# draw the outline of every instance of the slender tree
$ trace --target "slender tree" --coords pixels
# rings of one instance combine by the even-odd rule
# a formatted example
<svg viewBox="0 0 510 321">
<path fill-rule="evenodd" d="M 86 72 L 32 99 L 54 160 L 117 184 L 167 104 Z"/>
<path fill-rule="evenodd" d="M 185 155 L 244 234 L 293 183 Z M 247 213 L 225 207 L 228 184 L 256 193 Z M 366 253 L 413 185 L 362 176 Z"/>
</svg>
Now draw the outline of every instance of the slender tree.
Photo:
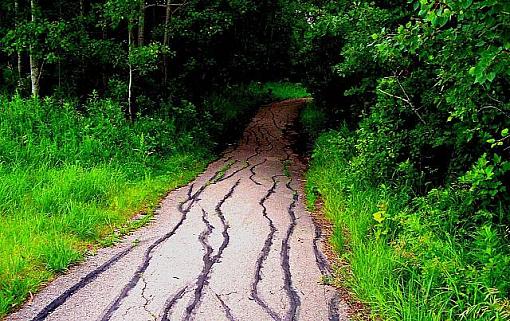
<svg viewBox="0 0 510 321">
<path fill-rule="evenodd" d="M 31 80 L 31 88 L 33 96 L 39 96 L 39 88 L 40 74 L 41 72 L 34 48 L 33 43 L 31 43 L 29 49 L 30 72 Z M 31 18 L 32 23 L 35 24 L 36 22 L 36 0 L 30 0 Z"/>
</svg>

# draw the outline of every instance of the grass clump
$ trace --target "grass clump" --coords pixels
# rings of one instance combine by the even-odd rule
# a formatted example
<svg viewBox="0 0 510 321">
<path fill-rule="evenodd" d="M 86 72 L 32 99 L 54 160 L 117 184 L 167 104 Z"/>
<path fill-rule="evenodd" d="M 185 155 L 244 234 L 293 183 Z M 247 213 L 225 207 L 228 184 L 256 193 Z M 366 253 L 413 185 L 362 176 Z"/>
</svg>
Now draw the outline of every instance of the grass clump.
<svg viewBox="0 0 510 321">
<path fill-rule="evenodd" d="M 307 90 L 301 83 L 281 82 L 268 82 L 264 83 L 252 83 L 250 86 L 250 91 L 256 95 L 262 96 L 263 95 L 269 95 L 271 100 L 283 100 L 290 99 L 305 98 L 310 97 L 310 92 L 309 94 Z"/>
<path fill-rule="evenodd" d="M 301 110 L 299 122 L 305 134 L 309 137 L 313 139 L 317 138 L 321 131 L 326 127 L 327 121 L 327 114 L 316 106 L 315 103 L 312 102 L 305 105 L 305 107 Z"/>
</svg>

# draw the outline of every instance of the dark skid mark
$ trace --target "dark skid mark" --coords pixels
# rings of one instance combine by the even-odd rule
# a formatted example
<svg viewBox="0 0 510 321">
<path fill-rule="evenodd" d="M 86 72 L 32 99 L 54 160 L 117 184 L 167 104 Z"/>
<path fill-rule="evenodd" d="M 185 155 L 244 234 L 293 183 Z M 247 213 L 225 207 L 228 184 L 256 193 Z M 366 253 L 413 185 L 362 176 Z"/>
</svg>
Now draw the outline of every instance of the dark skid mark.
<svg viewBox="0 0 510 321">
<path fill-rule="evenodd" d="M 339 295 L 336 291 L 334 295 L 331 299 L 328 305 L 329 321 L 340 321 L 340 314 L 339 316 L 338 310 L 340 299 Z"/>
<path fill-rule="evenodd" d="M 285 320 L 291 321 L 297 320 L 298 313 L 298 309 L 301 304 L 299 296 L 297 292 L 294 288 L 292 282 L 292 275 L 290 269 L 290 264 L 289 255 L 290 247 L 289 242 L 292 235 L 294 231 L 296 224 L 296 218 L 295 214 L 294 209 L 298 200 L 298 195 L 296 190 L 292 188 L 291 183 L 293 179 L 289 179 L 288 183 L 286 185 L 289 190 L 293 193 L 293 200 L 288 209 L 288 213 L 291 219 L 291 222 L 287 230 L 285 238 L 282 240 L 281 263 L 282 267 L 284 271 L 284 287 L 286 291 L 290 301 L 290 307 L 286 315 Z"/>
<path fill-rule="evenodd" d="M 327 276 L 331 276 L 332 272 L 331 267 L 327 259 L 320 249 L 318 244 L 322 239 L 322 230 L 320 226 L 313 219 L 313 223 L 315 230 L 315 235 L 313 241 L 313 247 L 317 265 L 322 275 Z M 339 321 L 340 319 L 339 313 L 338 311 L 340 298 L 338 292 L 335 291 L 335 293 L 328 304 L 329 321 Z"/>
<path fill-rule="evenodd" d="M 281 320 L 280 316 L 268 306 L 268 305 L 263 299 L 259 297 L 258 290 L 258 284 L 262 279 L 261 272 L 263 265 L 269 254 L 273 241 L 274 235 L 277 230 L 272 220 L 267 214 L 267 209 L 265 203 L 269 198 L 275 192 L 277 185 L 277 177 L 281 177 L 283 175 L 276 175 L 272 177 L 273 184 L 266 194 L 259 202 L 263 209 L 262 213 L 264 217 L 268 222 L 270 230 L 267 236 L 260 254 L 257 260 L 256 265 L 255 271 L 254 280 L 252 284 L 251 295 L 257 304 L 274 320 Z"/>
<path fill-rule="evenodd" d="M 260 155 L 259 148 L 259 146 L 257 146 L 254 154 L 253 154 L 246 159 L 247 164 L 248 162 L 248 167 L 250 163 L 249 163 L 251 159 Z"/>
<path fill-rule="evenodd" d="M 216 255 L 211 258 L 212 248 L 207 243 L 207 238 L 210 233 L 204 235 L 203 244 L 206 244 L 207 251 L 203 258 L 204 264 L 201 274 L 197 278 L 194 298 L 186 309 L 186 315 L 184 320 L 190 320 L 196 307 L 200 304 L 202 299 L 204 286 L 207 284 L 213 265 L 218 262 L 222 256 L 223 252 L 229 243 L 230 239 L 228 232 L 229 227 L 221 208 L 226 201 L 231 198 L 235 190 L 240 185 L 240 179 L 231 188 L 229 191 L 216 206 L 215 210 L 221 221 L 223 226 L 222 237 L 223 235 L 223 241 Z"/>
<path fill-rule="evenodd" d="M 281 130 L 284 128 L 282 128 L 276 123 L 276 119 L 275 119 L 276 117 L 272 109 L 269 109 L 270 112 L 272 117 L 272 121 L 274 125 L 277 129 Z"/>
<path fill-rule="evenodd" d="M 163 317 L 162 315 L 161 321 L 171 321 L 168 316 L 171 315 L 173 306 L 174 306 L 176 302 L 182 298 L 186 292 L 188 285 L 179 290 L 175 295 L 174 295 L 168 299 L 165 303 L 165 308 L 163 312 Z"/>
<path fill-rule="evenodd" d="M 316 224 L 315 221 L 313 223 L 315 231 L 315 235 L 313 241 L 313 248 L 317 265 L 322 275 L 326 275 L 327 276 L 331 275 L 331 269 L 327 260 L 327 259 L 320 249 L 319 246 L 319 242 L 321 242 L 322 238 L 322 231 L 321 227 Z"/>
<path fill-rule="evenodd" d="M 248 162 L 246 160 L 245 165 L 244 165 L 231 173 L 228 175 L 224 176 L 219 179 L 214 182 L 217 183 L 218 183 L 226 180 L 231 178 L 240 172 L 244 170 L 250 166 Z M 238 160 L 235 161 L 238 162 Z"/>
<path fill-rule="evenodd" d="M 262 131 L 262 126 L 259 124 L 257 124 L 256 128 L 256 132 L 260 135 L 257 135 L 257 136 L 262 139 L 258 142 L 257 146 L 262 146 L 262 140 L 265 141 L 264 145 L 266 145 L 270 143 L 268 139 L 264 134 Z"/>
<path fill-rule="evenodd" d="M 256 175 L 255 168 L 267 162 L 267 158 L 266 157 L 263 161 L 253 165 L 250 169 L 251 174 L 249 178 L 252 182 L 259 186 L 261 185 L 263 185 L 254 179 L 254 178 Z"/>
<path fill-rule="evenodd" d="M 181 218 L 174 228 L 169 232 L 165 234 L 148 247 L 144 254 L 144 260 L 130 280 L 125 286 L 119 295 L 105 312 L 101 320 L 106 321 L 110 319 L 115 311 L 119 308 L 122 301 L 136 285 L 140 279 L 142 274 L 146 271 L 152 258 L 152 251 L 159 245 L 174 235 L 176 232 L 182 225 L 186 219 L 188 213 L 202 192 L 210 185 L 215 184 L 212 181 L 222 169 L 218 169 L 210 179 L 193 194 L 190 192 L 193 188 L 193 184 L 191 184 L 188 192 L 188 198 L 179 204 L 178 209 L 181 214 Z M 186 208 L 183 207 L 187 202 L 188 204 Z"/>
<path fill-rule="evenodd" d="M 214 292 L 213 292 L 215 296 L 220 302 L 225 312 L 225 314 L 226 318 L 230 321 L 236 321 L 235 317 L 234 317 L 230 308 L 221 297 L 221 296 Z"/>
<path fill-rule="evenodd" d="M 48 315 L 54 311 L 60 306 L 66 302 L 73 294 L 90 283 L 94 280 L 101 274 L 110 268 L 114 264 L 130 252 L 135 246 L 131 246 L 117 254 L 109 260 L 96 269 L 90 272 L 78 282 L 64 292 L 50 303 L 43 308 L 31 321 L 41 321 L 47 318 Z"/>
</svg>

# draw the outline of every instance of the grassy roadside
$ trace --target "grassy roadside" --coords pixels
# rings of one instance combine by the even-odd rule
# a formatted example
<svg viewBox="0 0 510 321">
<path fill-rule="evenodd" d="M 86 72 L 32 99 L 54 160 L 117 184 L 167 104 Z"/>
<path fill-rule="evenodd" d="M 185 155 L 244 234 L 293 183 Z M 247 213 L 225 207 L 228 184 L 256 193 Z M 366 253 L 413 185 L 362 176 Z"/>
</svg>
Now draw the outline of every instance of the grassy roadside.
<svg viewBox="0 0 510 321">
<path fill-rule="evenodd" d="M 55 168 L 18 169 L 10 172 L 0 171 L 0 184 L 11 189 L 9 195 L 3 194 L 2 207 L 2 218 L 0 225 L 0 316 L 22 302 L 28 294 L 37 291 L 38 287 L 72 264 L 82 260 L 87 252 L 99 245 L 109 245 L 116 241 L 121 235 L 134 227 L 129 221 L 133 214 L 142 211 L 151 214 L 154 207 L 166 192 L 186 183 L 196 176 L 207 164 L 206 159 L 198 155 L 184 154 L 169 157 L 163 160 L 164 164 L 158 173 L 146 171 L 144 177 L 131 177 L 121 166 L 101 165 L 88 168 L 72 165 Z"/>
<path fill-rule="evenodd" d="M 199 131 L 180 132 L 174 125 L 174 120 L 167 117 L 142 117 L 134 124 L 126 120 L 119 105 L 107 100 L 91 100 L 80 113 L 72 103 L 58 103 L 50 98 L 44 100 L 0 97 L 0 318 L 25 300 L 27 296 L 68 266 L 81 260 L 96 247 L 113 244 L 120 235 L 144 222 L 130 222 L 132 215 L 142 211 L 151 214 L 152 210 L 166 192 L 188 182 L 204 169 L 210 158 L 203 144 L 193 142 L 192 137 L 202 135 Z"/>
<path fill-rule="evenodd" d="M 465 205 L 465 193 L 447 188 L 434 190 L 424 196 L 417 197 L 404 188 L 396 189 L 384 184 L 376 185 L 357 174 L 357 156 L 355 134 L 346 128 L 321 134 L 316 143 L 307 177 L 307 189 L 308 205 L 313 206 L 319 196 L 323 199 L 325 216 L 334 224 L 334 231 L 331 241 L 340 258 L 347 263 L 345 270 L 339 271 L 347 285 L 359 299 L 369 304 L 374 314 L 385 320 L 406 320 L 410 321 L 433 320 L 510 320 L 510 302 L 507 298 L 510 255 L 507 246 L 488 222 L 470 232 L 472 237 L 466 238 L 461 236 L 455 221 L 462 211 L 469 210 Z"/>
<path fill-rule="evenodd" d="M 111 246 L 124 234 L 148 221 L 150 214 L 140 221 L 132 222 L 131 217 L 140 212 L 151 214 L 153 209 L 167 192 L 192 180 L 212 159 L 217 145 L 227 138 L 235 139 L 235 130 L 241 130 L 259 105 L 271 99 L 284 99 L 298 97 L 305 92 L 299 85 L 284 83 L 270 83 L 233 86 L 206 97 L 202 107 L 184 101 L 182 106 L 165 105 L 154 115 L 141 116 L 134 122 L 127 121 L 120 105 L 110 100 L 93 98 L 78 108 L 76 103 L 57 101 L 51 98 L 42 99 L 0 98 L 0 318 L 19 305 L 32 293 L 71 265 L 84 259 L 85 255 L 100 246 Z"/>
</svg>

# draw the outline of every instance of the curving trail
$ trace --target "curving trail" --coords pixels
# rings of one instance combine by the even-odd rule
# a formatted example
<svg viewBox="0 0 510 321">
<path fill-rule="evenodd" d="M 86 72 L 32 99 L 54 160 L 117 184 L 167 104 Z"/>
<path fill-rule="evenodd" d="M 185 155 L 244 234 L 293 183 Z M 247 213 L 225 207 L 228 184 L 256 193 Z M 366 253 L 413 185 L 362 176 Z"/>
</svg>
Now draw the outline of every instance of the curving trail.
<svg viewBox="0 0 510 321">
<path fill-rule="evenodd" d="M 295 321 L 347 320 L 346 307 L 334 289 L 321 283 L 322 277 L 331 273 L 327 260 L 321 250 L 323 239 L 320 228 L 316 227 L 303 205 L 301 180 L 304 167 L 291 149 L 286 127 L 296 120 L 299 109 L 306 100 L 290 100 L 262 107 L 247 128 L 238 146 L 226 152 L 190 185 L 172 192 L 162 202 L 155 221 L 125 238 L 119 246 L 100 250 L 98 254 L 54 281 L 19 311 L 9 316 L 6 320 L 155 320 L 159 321 L 198 320 L 210 321 L 255 320 Z"/>
</svg>

